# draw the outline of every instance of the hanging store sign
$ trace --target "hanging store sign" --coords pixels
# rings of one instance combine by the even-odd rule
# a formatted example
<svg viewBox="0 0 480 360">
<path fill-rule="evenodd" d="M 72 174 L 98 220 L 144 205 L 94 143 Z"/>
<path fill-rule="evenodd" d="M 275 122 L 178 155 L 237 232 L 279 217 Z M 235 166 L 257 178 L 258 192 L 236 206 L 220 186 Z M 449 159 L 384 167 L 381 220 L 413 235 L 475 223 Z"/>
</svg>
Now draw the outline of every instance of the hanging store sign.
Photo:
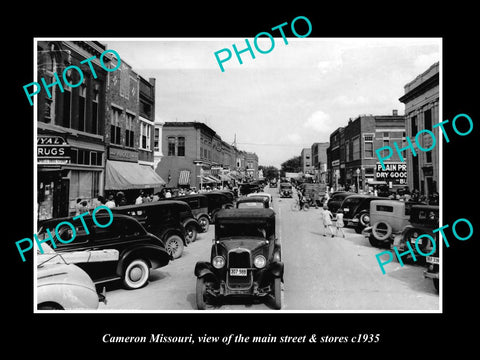
<svg viewBox="0 0 480 360">
<path fill-rule="evenodd" d="M 40 164 L 68 164 L 70 161 L 70 146 L 63 137 L 59 136 L 47 135 L 38 135 L 37 138 L 37 162 Z"/>
</svg>

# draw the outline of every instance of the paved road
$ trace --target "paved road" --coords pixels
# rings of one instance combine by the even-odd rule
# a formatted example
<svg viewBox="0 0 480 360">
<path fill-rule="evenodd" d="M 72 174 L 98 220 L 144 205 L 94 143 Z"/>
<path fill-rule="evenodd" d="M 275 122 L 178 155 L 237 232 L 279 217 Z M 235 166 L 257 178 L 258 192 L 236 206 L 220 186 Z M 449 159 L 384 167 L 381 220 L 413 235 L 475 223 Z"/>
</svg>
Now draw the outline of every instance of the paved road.
<svg viewBox="0 0 480 360">
<path fill-rule="evenodd" d="M 375 257 L 381 250 L 371 247 L 367 239 L 348 228 L 344 229 L 347 238 L 333 237 L 324 237 L 320 221 L 321 209 L 311 209 L 307 212 L 290 210 L 293 199 L 280 199 L 275 189 L 265 189 L 274 195 L 274 209 L 277 214 L 277 233 L 282 242 L 282 258 L 285 264 L 283 299 L 283 310 L 353 311 L 398 310 L 439 310 L 439 297 L 430 279 L 423 278 L 423 267 L 415 265 L 400 266 L 397 261 L 386 266 L 386 275 L 382 274 Z M 195 310 L 195 287 L 196 279 L 193 272 L 196 261 L 209 259 L 211 242 L 215 233 L 212 225 L 208 233 L 200 234 L 198 240 L 187 247 L 182 257 L 172 262 L 166 267 L 152 271 L 149 284 L 141 289 L 128 291 L 123 289 L 118 283 L 112 283 L 107 288 L 108 305 L 101 304 L 100 309 L 117 311 L 140 310 Z M 245 303 L 231 302 L 222 306 L 217 310 L 249 310 L 274 311 L 261 302 Z"/>
</svg>

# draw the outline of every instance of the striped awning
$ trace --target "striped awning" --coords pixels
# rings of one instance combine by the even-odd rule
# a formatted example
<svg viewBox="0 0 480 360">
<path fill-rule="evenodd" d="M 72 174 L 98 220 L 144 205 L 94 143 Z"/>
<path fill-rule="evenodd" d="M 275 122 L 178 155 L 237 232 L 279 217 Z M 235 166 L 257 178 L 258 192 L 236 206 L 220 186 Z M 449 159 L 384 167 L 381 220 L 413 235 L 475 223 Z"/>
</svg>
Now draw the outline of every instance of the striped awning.
<svg viewBox="0 0 480 360">
<path fill-rule="evenodd" d="M 190 171 L 188 170 L 181 170 L 179 176 L 178 185 L 189 185 L 190 181 Z"/>
<path fill-rule="evenodd" d="M 217 183 L 221 183 L 221 180 L 218 178 L 212 175 L 209 175 L 207 176 L 213 180 L 213 182 Z"/>
</svg>

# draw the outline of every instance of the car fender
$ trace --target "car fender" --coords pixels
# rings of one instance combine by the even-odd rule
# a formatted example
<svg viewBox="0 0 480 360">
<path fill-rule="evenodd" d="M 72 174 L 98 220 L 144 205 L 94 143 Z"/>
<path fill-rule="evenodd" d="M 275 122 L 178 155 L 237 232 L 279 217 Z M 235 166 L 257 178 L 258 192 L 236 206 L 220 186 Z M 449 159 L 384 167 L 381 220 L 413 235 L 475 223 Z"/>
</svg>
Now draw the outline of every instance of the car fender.
<svg viewBox="0 0 480 360">
<path fill-rule="evenodd" d="M 153 269 L 159 268 L 167 265 L 172 258 L 163 247 L 152 245 L 139 245 L 141 246 L 130 247 L 126 249 L 120 254 L 118 263 L 116 268 L 116 272 L 118 276 L 122 275 L 125 264 L 133 258 L 140 258 L 144 259 L 148 261 L 148 265 Z"/>
<path fill-rule="evenodd" d="M 274 277 L 278 277 L 283 278 L 284 268 L 284 263 L 280 261 L 275 261 L 271 262 L 266 270 L 269 273 Z"/>
<path fill-rule="evenodd" d="M 189 225 L 193 225 L 197 232 L 201 232 L 202 231 L 202 227 L 199 224 L 197 220 L 193 218 L 188 218 L 190 219 L 186 219 L 182 224 L 185 228 Z"/>
<path fill-rule="evenodd" d="M 217 275 L 216 277 L 215 271 L 211 263 L 204 261 L 198 261 L 195 266 L 194 273 L 197 278 L 201 278 L 208 277 L 217 280 Z"/>
</svg>

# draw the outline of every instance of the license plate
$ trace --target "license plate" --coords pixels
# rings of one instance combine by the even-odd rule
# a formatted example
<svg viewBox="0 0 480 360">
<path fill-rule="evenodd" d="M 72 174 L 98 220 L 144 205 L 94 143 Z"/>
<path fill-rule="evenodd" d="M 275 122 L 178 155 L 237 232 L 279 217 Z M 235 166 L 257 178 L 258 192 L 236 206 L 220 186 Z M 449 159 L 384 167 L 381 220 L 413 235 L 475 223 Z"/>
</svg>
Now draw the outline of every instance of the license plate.
<svg viewBox="0 0 480 360">
<path fill-rule="evenodd" d="M 230 271 L 230 275 L 233 276 L 247 276 L 247 269 L 243 268 L 231 268 Z"/>
<path fill-rule="evenodd" d="M 349 208 L 344 208 L 344 210 L 343 208 L 344 212 L 349 212 Z"/>
<path fill-rule="evenodd" d="M 437 257 L 427 256 L 426 259 L 427 262 L 430 263 L 435 264 L 439 264 L 439 258 Z"/>
</svg>

